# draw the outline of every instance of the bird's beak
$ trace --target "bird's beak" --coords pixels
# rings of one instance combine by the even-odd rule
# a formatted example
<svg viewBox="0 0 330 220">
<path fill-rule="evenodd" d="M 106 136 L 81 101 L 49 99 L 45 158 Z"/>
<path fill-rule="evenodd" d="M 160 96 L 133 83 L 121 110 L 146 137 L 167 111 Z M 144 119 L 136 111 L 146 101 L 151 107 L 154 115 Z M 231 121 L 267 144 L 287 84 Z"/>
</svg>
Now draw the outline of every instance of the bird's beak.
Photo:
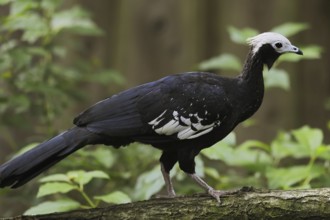
<svg viewBox="0 0 330 220">
<path fill-rule="evenodd" d="M 296 54 L 301 55 L 303 55 L 303 53 L 298 47 L 298 52 L 297 50 Z"/>
<path fill-rule="evenodd" d="M 303 53 L 298 47 L 294 46 L 292 46 L 289 52 L 295 53 L 299 55 L 303 55 Z"/>
</svg>

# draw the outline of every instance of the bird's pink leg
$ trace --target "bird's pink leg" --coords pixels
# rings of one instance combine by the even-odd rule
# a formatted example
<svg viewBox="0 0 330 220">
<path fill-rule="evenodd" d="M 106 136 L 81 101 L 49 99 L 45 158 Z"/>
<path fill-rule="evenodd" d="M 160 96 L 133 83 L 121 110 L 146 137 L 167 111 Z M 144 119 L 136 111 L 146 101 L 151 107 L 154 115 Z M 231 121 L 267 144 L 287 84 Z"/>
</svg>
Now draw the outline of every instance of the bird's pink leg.
<svg viewBox="0 0 330 220">
<path fill-rule="evenodd" d="M 167 172 L 166 171 L 162 163 L 160 163 L 161 165 L 161 170 L 165 183 L 168 196 L 168 197 L 172 198 L 176 196 L 176 194 L 174 190 L 173 186 L 169 173 Z"/>
<path fill-rule="evenodd" d="M 191 174 L 187 173 L 194 181 L 198 183 L 198 185 L 199 185 L 208 192 L 208 194 L 215 198 L 219 203 L 221 202 L 220 197 L 221 196 L 226 194 L 226 192 L 218 190 L 216 190 L 207 184 L 204 180 L 194 173 L 195 174 Z"/>
</svg>

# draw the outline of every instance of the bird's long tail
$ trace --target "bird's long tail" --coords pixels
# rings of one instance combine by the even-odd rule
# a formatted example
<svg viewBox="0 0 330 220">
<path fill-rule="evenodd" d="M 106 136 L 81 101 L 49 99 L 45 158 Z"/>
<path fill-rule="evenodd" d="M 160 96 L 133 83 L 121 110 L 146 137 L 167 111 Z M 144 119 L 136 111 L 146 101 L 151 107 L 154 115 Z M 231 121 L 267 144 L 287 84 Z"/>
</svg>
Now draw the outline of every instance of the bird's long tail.
<svg viewBox="0 0 330 220">
<path fill-rule="evenodd" d="M 67 131 L 60 134 L 49 140 L 42 143 L 36 147 L 31 150 L 24 153 L 16 157 L 11 160 L 0 166 L 0 187 L 4 187 L 9 186 L 13 188 L 19 187 L 38 175 L 42 172 L 55 164 L 69 155 L 75 151 L 88 144 L 97 144 L 98 135 L 92 133 L 86 129 L 78 127 L 74 127 Z"/>
</svg>

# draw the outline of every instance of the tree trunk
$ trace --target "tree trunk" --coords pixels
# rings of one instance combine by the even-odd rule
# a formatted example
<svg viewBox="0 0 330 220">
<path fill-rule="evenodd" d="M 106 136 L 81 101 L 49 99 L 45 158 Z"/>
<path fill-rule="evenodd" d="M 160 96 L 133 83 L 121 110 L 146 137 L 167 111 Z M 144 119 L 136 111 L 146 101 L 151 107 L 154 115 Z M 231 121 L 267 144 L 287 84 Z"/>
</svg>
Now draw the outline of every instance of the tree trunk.
<svg viewBox="0 0 330 220">
<path fill-rule="evenodd" d="M 280 191 L 282 190 L 258 190 L 251 188 L 245 187 L 237 191 L 229 192 L 228 195 L 222 197 L 222 201 L 219 205 L 216 200 L 205 194 L 173 198 L 160 198 L 126 204 L 115 205 L 104 208 L 100 208 L 85 210 L 80 210 L 64 213 L 58 213 L 34 216 L 20 216 L 12 219 L 18 220 L 22 219 L 27 220 L 48 219 L 46 220 L 57 219 L 147 219 L 268 219 L 279 219 L 283 220 L 287 219 L 291 220 L 300 219 L 330 219 L 330 189 L 296 190 Z"/>
</svg>

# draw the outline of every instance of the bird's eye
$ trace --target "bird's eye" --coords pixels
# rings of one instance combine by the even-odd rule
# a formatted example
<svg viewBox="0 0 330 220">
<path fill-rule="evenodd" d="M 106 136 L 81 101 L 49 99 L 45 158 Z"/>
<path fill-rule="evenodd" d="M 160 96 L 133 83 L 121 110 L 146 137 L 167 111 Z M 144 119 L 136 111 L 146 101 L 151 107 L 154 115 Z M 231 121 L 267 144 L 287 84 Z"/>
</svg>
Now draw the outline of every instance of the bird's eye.
<svg viewBox="0 0 330 220">
<path fill-rule="evenodd" d="M 276 48 L 281 48 L 283 46 L 282 43 L 277 43 L 275 44 Z"/>
</svg>

